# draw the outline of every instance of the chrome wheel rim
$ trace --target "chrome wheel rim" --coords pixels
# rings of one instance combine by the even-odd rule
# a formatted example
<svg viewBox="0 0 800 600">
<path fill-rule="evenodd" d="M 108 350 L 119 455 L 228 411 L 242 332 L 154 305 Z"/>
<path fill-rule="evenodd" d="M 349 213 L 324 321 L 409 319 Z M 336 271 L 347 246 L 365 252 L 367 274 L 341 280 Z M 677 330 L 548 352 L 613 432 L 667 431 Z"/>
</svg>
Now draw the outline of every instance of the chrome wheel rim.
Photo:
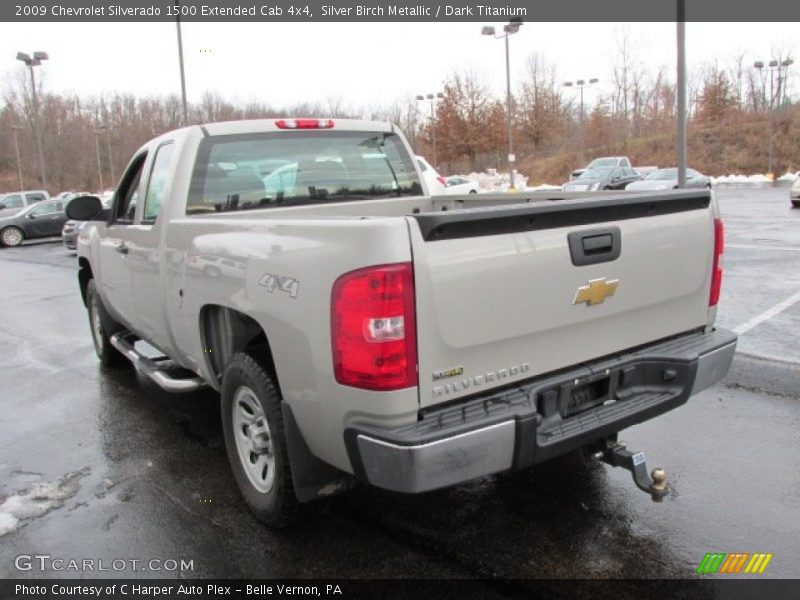
<svg viewBox="0 0 800 600">
<path fill-rule="evenodd" d="M 22 236 L 20 231 L 14 228 L 10 228 L 3 231 L 3 243 L 8 246 L 16 246 L 20 244 L 22 240 Z"/>
<path fill-rule="evenodd" d="M 249 387 L 243 386 L 235 391 L 232 410 L 233 435 L 241 464 L 248 478 L 255 489 L 262 493 L 267 493 L 272 489 L 275 479 L 275 461 L 273 441 L 264 410 L 256 394 Z"/>
<path fill-rule="evenodd" d="M 93 295 L 90 304 L 90 323 L 93 341 L 96 352 L 99 357 L 102 353 L 103 348 L 102 333 L 102 325 L 100 317 L 100 313 L 98 308 L 96 295 Z"/>
</svg>

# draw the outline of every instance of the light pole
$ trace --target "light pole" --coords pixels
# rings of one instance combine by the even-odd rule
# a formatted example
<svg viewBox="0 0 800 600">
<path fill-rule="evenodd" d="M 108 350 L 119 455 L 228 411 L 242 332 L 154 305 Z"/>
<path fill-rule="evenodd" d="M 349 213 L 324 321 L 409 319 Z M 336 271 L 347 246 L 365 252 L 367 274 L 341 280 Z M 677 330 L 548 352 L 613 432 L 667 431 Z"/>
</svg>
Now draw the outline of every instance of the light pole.
<svg viewBox="0 0 800 600">
<path fill-rule="evenodd" d="M 580 92 L 580 109 L 579 118 L 581 142 L 581 156 L 584 152 L 585 148 L 585 129 L 584 106 L 584 86 L 596 84 L 599 80 L 596 78 L 591 78 L 587 81 L 583 79 L 579 79 L 574 81 L 568 81 L 563 84 L 566 87 L 572 88 L 573 86 L 579 88 Z"/>
<path fill-rule="evenodd" d="M 106 124 L 99 124 L 97 129 L 105 133 L 106 141 L 106 147 L 108 158 L 109 163 L 110 179 L 111 177 L 110 185 L 113 187 L 115 183 L 115 176 L 114 171 L 113 158 L 111 149 L 110 136 L 110 127 Z"/>
<path fill-rule="evenodd" d="M 188 110 L 186 92 L 184 62 L 180 16 L 180 2 L 176 0 L 175 5 L 177 9 L 176 14 L 177 39 L 178 47 L 179 62 L 182 100 L 183 125 L 188 127 Z"/>
<path fill-rule="evenodd" d="M 687 154 L 687 136 L 686 59 L 686 28 L 686 11 L 685 0 L 677 0 L 676 31 L 676 113 L 677 121 L 676 144 L 676 160 L 678 172 L 678 188 L 686 188 Z"/>
<path fill-rule="evenodd" d="M 96 144 L 96 149 L 98 172 L 100 188 L 101 193 L 105 189 L 103 179 L 101 162 L 100 143 L 99 139 L 101 134 L 102 133 L 100 129 L 95 129 L 94 132 Z"/>
<path fill-rule="evenodd" d="M 781 102 L 781 106 L 785 107 L 787 102 L 788 74 L 788 67 L 795 63 L 792 58 L 787 58 L 780 63 L 784 67 L 783 84 L 783 96 Z"/>
<path fill-rule="evenodd" d="M 510 184 L 509 191 L 516 191 L 515 185 L 514 170 L 515 156 L 513 150 L 513 144 L 511 102 L 510 68 L 509 47 L 509 36 L 518 32 L 520 27 L 523 23 L 520 18 L 512 18 L 503 28 L 504 34 L 497 35 L 494 27 L 490 26 L 483 26 L 480 34 L 493 37 L 496 39 L 505 38 L 505 44 L 506 68 L 507 90 L 507 118 L 508 140 L 508 158 L 510 178 Z"/>
<path fill-rule="evenodd" d="M 421 95 L 416 96 L 416 101 L 423 101 L 428 100 L 430 103 L 430 117 L 431 121 L 432 143 L 433 163 L 434 168 L 437 168 L 436 136 L 435 109 L 435 102 L 444 98 L 442 91 L 435 94 L 430 93 L 425 96 Z"/>
<path fill-rule="evenodd" d="M 793 62 L 790 58 L 780 62 L 773 59 L 766 64 L 762 61 L 756 61 L 753 66 L 759 73 L 760 78 L 762 82 L 762 105 L 767 110 L 768 122 L 768 178 L 773 172 L 773 112 L 775 104 L 774 73 L 778 71 L 778 84 L 780 93 L 781 80 L 785 88 L 786 79 L 786 75 L 788 68 Z M 770 90 L 769 101 L 767 104 L 765 89 L 766 85 L 766 76 L 765 71 L 769 73 Z M 783 67 L 784 75 L 780 75 Z"/>
<path fill-rule="evenodd" d="M 33 112 L 34 110 L 34 125 L 41 179 L 43 188 L 47 189 L 46 169 L 45 165 L 40 125 L 39 120 L 39 110 L 38 99 L 36 91 L 35 78 L 33 67 L 40 66 L 43 60 L 49 60 L 47 52 L 37 51 L 33 53 L 33 57 L 23 52 L 18 52 L 16 58 L 21 61 L 29 68 L 31 81 Z"/>
<path fill-rule="evenodd" d="M 14 134 L 15 148 L 18 172 L 20 191 L 24 190 L 23 176 L 19 142 L 19 131 L 23 128 L 19 125 L 15 125 L 12 127 Z"/>
</svg>

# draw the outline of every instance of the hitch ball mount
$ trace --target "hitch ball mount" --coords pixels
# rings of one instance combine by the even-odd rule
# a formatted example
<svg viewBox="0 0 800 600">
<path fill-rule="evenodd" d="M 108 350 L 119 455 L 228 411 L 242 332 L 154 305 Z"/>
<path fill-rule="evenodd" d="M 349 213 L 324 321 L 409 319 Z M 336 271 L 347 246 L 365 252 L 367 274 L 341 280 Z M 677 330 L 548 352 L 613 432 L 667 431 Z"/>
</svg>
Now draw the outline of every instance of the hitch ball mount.
<svg viewBox="0 0 800 600">
<path fill-rule="evenodd" d="M 614 467 L 621 467 L 631 472 L 635 485 L 641 490 L 651 495 L 652 500 L 660 503 L 670 490 L 666 482 L 667 475 L 663 468 L 654 468 L 650 474 L 647 470 L 646 459 L 644 452 L 632 452 L 627 449 L 625 442 L 607 441 L 602 448 L 590 454 L 592 459 L 609 464 Z"/>
</svg>

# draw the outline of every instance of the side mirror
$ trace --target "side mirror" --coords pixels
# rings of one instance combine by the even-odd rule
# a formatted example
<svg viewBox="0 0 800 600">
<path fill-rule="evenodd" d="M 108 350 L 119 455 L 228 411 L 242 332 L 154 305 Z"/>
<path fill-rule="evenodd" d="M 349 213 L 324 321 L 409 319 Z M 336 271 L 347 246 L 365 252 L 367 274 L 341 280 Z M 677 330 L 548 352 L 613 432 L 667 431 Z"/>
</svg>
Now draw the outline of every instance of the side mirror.
<svg viewBox="0 0 800 600">
<path fill-rule="evenodd" d="M 8 207 L 5 204 L 1 203 L 0 203 L 0 210 L 5 209 Z"/>
<path fill-rule="evenodd" d="M 69 201 L 66 207 L 66 215 L 68 219 L 79 221 L 91 221 L 106 220 L 107 216 L 107 212 L 103 207 L 101 200 L 95 196 L 80 196 Z"/>
<path fill-rule="evenodd" d="M 68 219 L 75 221 L 105 221 L 108 217 L 108 212 L 103 208 L 103 204 L 97 196 L 79 196 L 68 201 L 66 211 Z"/>
<path fill-rule="evenodd" d="M 33 213 L 29 213 L 26 215 L 28 219 L 36 219 L 36 215 L 33 214 Z"/>
</svg>

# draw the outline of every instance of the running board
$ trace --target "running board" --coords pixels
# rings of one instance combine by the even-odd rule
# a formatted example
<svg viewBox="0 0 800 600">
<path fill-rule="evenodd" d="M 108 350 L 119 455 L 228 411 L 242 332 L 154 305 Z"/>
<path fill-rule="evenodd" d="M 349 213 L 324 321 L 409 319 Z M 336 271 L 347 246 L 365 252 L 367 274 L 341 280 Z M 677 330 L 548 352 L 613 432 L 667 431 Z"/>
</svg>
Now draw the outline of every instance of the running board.
<svg viewBox="0 0 800 600">
<path fill-rule="evenodd" d="M 123 331 L 117 333 L 110 337 L 110 342 L 118 351 L 132 362 L 135 367 L 146 375 L 164 390 L 175 393 L 183 393 L 195 391 L 206 386 L 205 380 L 197 376 L 186 378 L 177 378 L 168 373 L 158 362 L 164 359 L 152 359 L 145 356 L 136 350 L 135 343 L 140 340 L 134 333 Z"/>
</svg>

